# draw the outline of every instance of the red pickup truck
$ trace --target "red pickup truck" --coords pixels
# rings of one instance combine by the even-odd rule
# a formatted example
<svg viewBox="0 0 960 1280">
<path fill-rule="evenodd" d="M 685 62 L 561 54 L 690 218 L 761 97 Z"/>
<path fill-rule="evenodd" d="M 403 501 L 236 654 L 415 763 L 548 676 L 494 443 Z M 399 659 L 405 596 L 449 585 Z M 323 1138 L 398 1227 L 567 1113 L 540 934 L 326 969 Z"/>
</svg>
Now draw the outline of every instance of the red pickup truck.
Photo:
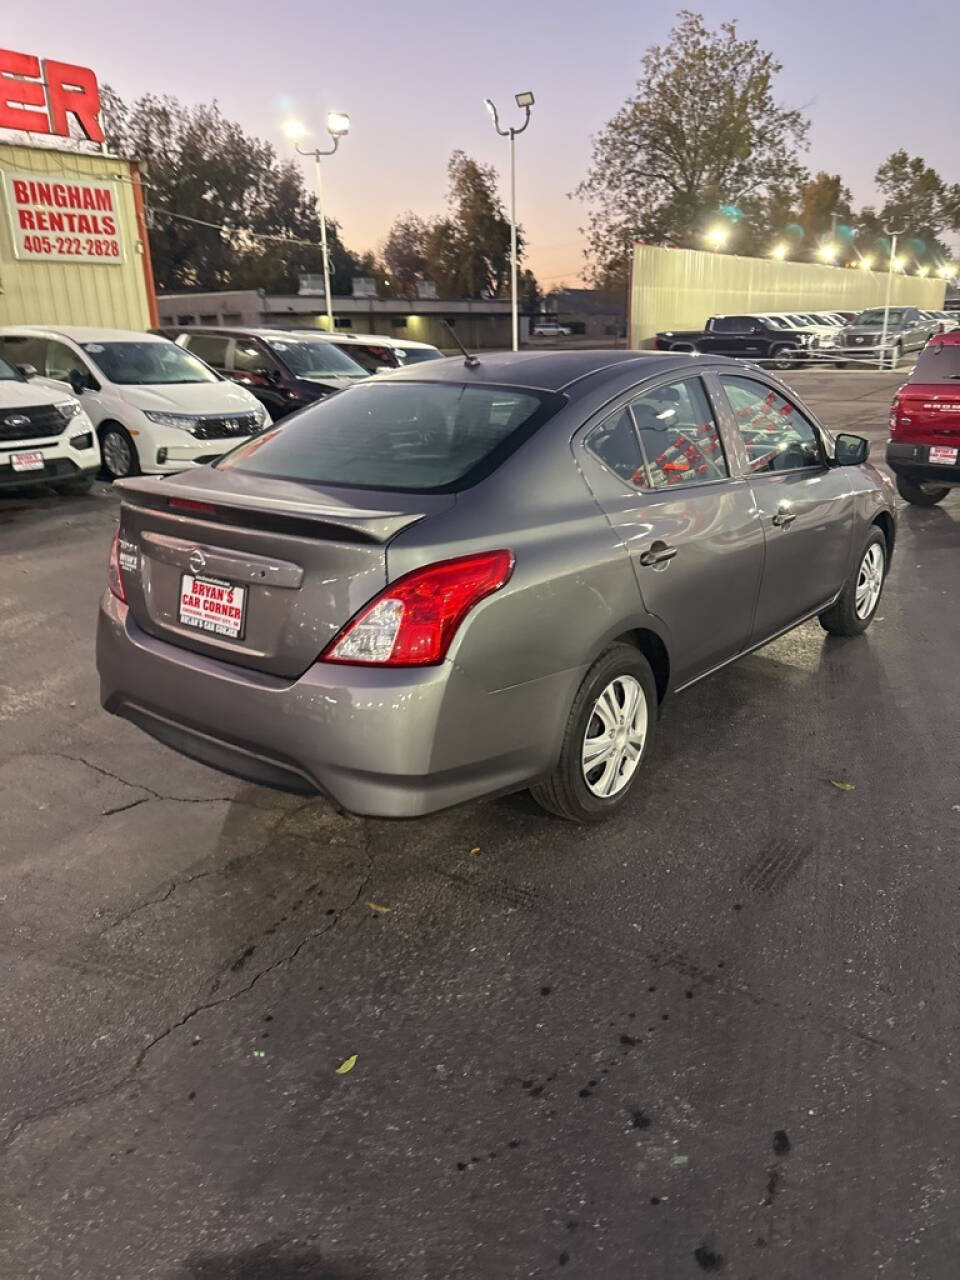
<svg viewBox="0 0 960 1280">
<path fill-rule="evenodd" d="M 896 393 L 891 407 L 886 461 L 896 476 L 898 491 L 907 502 L 920 506 L 931 507 L 942 501 L 953 487 L 960 487 L 960 330 L 934 336 L 922 351 L 907 381 Z"/>
</svg>

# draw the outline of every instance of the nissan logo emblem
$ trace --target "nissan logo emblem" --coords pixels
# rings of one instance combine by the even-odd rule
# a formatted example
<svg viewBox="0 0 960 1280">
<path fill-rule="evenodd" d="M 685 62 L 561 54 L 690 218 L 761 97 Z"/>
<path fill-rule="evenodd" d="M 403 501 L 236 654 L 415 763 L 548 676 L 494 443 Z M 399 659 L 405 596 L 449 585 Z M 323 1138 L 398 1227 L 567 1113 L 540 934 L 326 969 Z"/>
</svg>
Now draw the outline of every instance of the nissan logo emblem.
<svg viewBox="0 0 960 1280">
<path fill-rule="evenodd" d="M 206 566 L 206 561 L 205 557 L 198 547 L 191 552 L 189 559 L 189 566 L 196 577 Z"/>
<path fill-rule="evenodd" d="M 30 418 L 22 414 L 11 414 L 4 418 L 4 424 L 12 428 L 18 428 L 30 425 Z"/>
</svg>

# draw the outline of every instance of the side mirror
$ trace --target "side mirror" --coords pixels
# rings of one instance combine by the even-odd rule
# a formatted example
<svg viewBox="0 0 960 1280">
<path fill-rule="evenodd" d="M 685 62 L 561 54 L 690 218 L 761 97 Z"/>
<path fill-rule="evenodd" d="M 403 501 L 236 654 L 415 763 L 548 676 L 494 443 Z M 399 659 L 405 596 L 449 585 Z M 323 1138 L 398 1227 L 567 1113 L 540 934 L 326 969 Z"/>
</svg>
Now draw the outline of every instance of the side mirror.
<svg viewBox="0 0 960 1280">
<path fill-rule="evenodd" d="M 865 463 L 869 457 L 870 445 L 866 438 L 851 434 L 844 433 L 837 436 L 835 443 L 835 463 L 840 466 L 853 466 Z"/>
<path fill-rule="evenodd" d="M 70 369 L 68 376 L 68 380 L 72 389 L 76 395 L 80 395 L 89 388 L 88 378 L 79 370 L 75 369 Z"/>
<path fill-rule="evenodd" d="M 37 376 L 37 371 L 36 367 L 28 363 L 23 363 L 16 366 L 17 369 L 25 379 L 31 379 Z"/>
<path fill-rule="evenodd" d="M 257 375 L 266 381 L 275 385 L 280 383 L 282 379 L 280 371 L 276 368 L 260 367 L 255 371 Z"/>
</svg>

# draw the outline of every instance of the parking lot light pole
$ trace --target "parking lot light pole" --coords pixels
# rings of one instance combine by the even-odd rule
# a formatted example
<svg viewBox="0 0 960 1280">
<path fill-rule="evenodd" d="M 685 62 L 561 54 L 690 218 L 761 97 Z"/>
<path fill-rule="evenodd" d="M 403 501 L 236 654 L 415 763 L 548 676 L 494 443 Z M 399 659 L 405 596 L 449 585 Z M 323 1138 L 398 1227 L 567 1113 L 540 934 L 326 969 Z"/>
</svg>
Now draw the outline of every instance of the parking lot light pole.
<svg viewBox="0 0 960 1280">
<path fill-rule="evenodd" d="M 892 231 L 884 227 L 885 234 L 891 237 L 891 242 L 884 310 L 879 362 L 879 369 L 883 370 L 888 329 L 888 321 L 891 297 L 893 272 L 896 261 L 896 251 L 898 237 L 904 234 L 903 230 Z M 891 355 L 891 367 L 893 367 L 893 361 Z"/>
<path fill-rule="evenodd" d="M 323 206 L 321 157 L 331 155 L 337 151 L 340 138 L 349 131 L 349 116 L 342 112 L 330 111 L 327 116 L 327 129 L 333 145 L 327 149 L 301 147 L 300 140 L 308 133 L 305 127 L 299 120 L 291 119 L 284 123 L 283 130 L 288 139 L 294 142 L 297 151 L 300 155 L 313 157 L 315 164 L 315 184 L 318 212 L 320 222 L 325 302 L 328 332 L 334 332 L 329 259 L 326 223 Z"/>
<path fill-rule="evenodd" d="M 525 91 L 515 95 L 516 104 L 525 110 L 524 122 L 520 127 L 501 128 L 496 107 L 490 98 L 484 100 L 498 134 L 510 139 L 510 212 L 511 234 L 511 305 L 512 327 L 512 351 L 518 351 L 518 282 L 515 159 L 515 137 L 526 129 L 529 123 L 534 97 L 533 92 Z"/>
</svg>

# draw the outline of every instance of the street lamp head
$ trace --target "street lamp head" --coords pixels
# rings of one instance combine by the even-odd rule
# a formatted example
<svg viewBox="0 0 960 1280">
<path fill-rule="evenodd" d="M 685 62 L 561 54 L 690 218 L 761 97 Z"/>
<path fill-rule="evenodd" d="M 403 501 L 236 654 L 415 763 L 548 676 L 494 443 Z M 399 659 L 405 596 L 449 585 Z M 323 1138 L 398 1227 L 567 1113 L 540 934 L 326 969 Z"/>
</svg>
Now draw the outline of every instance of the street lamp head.
<svg viewBox="0 0 960 1280">
<path fill-rule="evenodd" d="M 530 108 L 534 103 L 534 94 L 530 91 L 526 91 L 515 94 L 515 99 L 517 106 L 523 108 Z"/>
<path fill-rule="evenodd" d="M 860 258 L 858 266 L 862 269 L 868 271 L 872 269 L 874 258 L 869 254 L 865 254 Z"/>
<path fill-rule="evenodd" d="M 488 112 L 493 120 L 496 121 L 497 114 L 495 105 L 490 98 L 484 98 L 484 104 Z"/>
<path fill-rule="evenodd" d="M 307 130 L 304 124 L 299 119 L 291 118 L 283 122 L 282 130 L 287 139 L 293 142 L 297 142 L 306 136 Z"/>
<path fill-rule="evenodd" d="M 930 268 L 927 264 L 923 264 L 918 266 L 916 272 L 917 276 L 922 278 L 928 276 Z"/>
<path fill-rule="evenodd" d="M 788 247 L 785 243 L 781 242 L 775 245 L 771 251 L 771 257 L 777 261 L 784 261 L 788 254 Z"/>
<path fill-rule="evenodd" d="M 330 111 L 327 116 L 327 128 L 330 134 L 335 138 L 343 136 L 348 133 L 350 126 L 350 121 L 349 117 L 346 113 L 335 111 Z"/>
<path fill-rule="evenodd" d="M 729 228 L 720 224 L 716 224 L 707 230 L 705 237 L 707 244 L 711 247 L 718 250 L 723 248 L 727 244 L 730 234 Z"/>
<path fill-rule="evenodd" d="M 835 262 L 838 252 L 838 247 L 832 243 L 825 243 L 818 250 L 818 256 L 824 263 L 831 264 Z"/>
</svg>

